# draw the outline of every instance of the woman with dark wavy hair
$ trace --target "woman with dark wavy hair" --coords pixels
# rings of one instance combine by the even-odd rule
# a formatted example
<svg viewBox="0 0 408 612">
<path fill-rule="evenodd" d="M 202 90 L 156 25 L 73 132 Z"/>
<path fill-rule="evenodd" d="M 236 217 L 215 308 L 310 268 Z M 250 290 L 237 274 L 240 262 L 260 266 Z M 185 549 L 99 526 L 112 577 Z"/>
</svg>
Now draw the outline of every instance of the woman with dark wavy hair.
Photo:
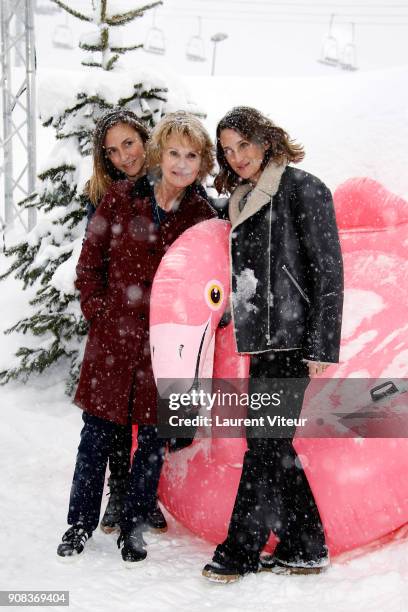
<svg viewBox="0 0 408 612">
<path fill-rule="evenodd" d="M 259 392 L 278 393 L 282 399 L 280 415 L 297 420 L 301 411 L 304 393 L 311 377 L 321 374 L 330 364 L 338 361 L 339 354 L 343 293 L 342 259 L 331 194 L 327 187 L 316 177 L 290 165 L 301 161 L 305 155 L 302 146 L 293 141 L 285 131 L 256 109 L 247 107 L 236 107 L 226 114 L 217 125 L 216 146 L 219 171 L 215 184 L 219 192 L 230 195 L 228 213 L 232 225 L 231 236 L 232 296 L 231 307 L 237 350 L 250 355 L 249 393 Z M 318 573 L 329 566 L 329 557 L 320 515 L 301 463 L 291 443 L 296 429 L 292 427 L 278 432 L 247 428 L 247 451 L 227 537 L 216 549 L 212 562 L 204 566 L 203 575 L 213 581 L 230 582 L 249 572 L 262 570 L 284 573 Z M 280 539 L 273 555 L 259 556 L 272 531 Z M 264 416 L 277 414 L 268 408 Z"/>
</svg>

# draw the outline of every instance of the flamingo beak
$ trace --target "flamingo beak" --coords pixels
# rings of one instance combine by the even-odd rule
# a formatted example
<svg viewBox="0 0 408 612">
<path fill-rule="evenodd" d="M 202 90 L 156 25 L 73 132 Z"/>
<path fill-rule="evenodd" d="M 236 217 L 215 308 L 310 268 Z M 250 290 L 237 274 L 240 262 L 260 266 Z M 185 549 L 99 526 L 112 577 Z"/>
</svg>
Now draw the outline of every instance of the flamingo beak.
<svg viewBox="0 0 408 612">
<path fill-rule="evenodd" d="M 167 397 L 169 392 L 174 392 L 175 387 L 181 392 L 186 392 L 194 385 L 203 374 L 203 368 L 211 340 L 211 332 L 210 317 L 203 325 L 193 325 L 166 323 L 152 325 L 150 331 L 151 352 L 153 372 L 160 397 Z"/>
</svg>

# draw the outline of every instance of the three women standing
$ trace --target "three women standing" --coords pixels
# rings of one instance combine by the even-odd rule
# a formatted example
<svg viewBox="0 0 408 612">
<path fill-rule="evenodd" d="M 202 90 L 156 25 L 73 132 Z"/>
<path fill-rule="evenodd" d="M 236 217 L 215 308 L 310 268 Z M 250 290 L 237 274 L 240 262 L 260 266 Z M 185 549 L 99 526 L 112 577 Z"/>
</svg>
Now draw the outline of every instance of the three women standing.
<svg viewBox="0 0 408 612">
<path fill-rule="evenodd" d="M 142 533 L 154 506 L 166 442 L 156 437 L 156 391 L 150 361 L 148 326 L 150 288 L 157 267 L 168 246 L 189 226 L 215 216 L 200 183 L 213 165 L 211 140 L 198 120 L 184 112 L 166 116 L 154 130 L 147 148 L 148 167 L 160 170 L 155 183 L 144 176 L 135 182 L 121 181 L 112 184 L 93 216 L 77 268 L 77 285 L 81 294 L 81 308 L 91 326 L 75 401 L 85 412 L 70 501 L 69 525 L 57 552 L 61 557 L 79 554 L 98 523 L 107 460 L 115 442 L 134 422 L 138 422 L 138 443 L 120 517 L 122 558 L 131 564 L 146 557 Z M 304 151 L 266 117 L 252 108 L 236 107 L 221 120 L 217 129 L 217 157 L 220 168 L 215 184 L 219 192 L 230 194 L 229 215 L 231 221 L 232 311 L 238 352 L 250 353 L 250 394 L 266 381 L 290 379 L 301 381 L 292 397 L 291 416 L 298 417 L 309 377 L 320 373 L 339 356 L 343 284 L 341 255 L 331 196 L 326 186 L 312 175 L 287 165 L 302 160 Z M 319 513 L 291 438 L 254 438 L 247 432 L 248 450 L 226 540 L 217 547 L 212 562 L 203 569 L 205 577 L 227 583 L 258 569 L 316 572 L 328 566 L 328 553 Z M 116 157 L 124 141 L 119 134 L 112 146 L 105 137 L 105 154 L 116 169 L 132 177 L 138 174 L 136 159 Z M 280 539 L 273 556 L 260 558 L 260 553 L 272 530 Z"/>
<path fill-rule="evenodd" d="M 302 147 L 290 140 L 285 131 L 255 109 L 237 106 L 224 116 L 217 126 L 217 158 L 220 169 L 215 182 L 218 191 L 230 194 L 229 217 L 231 222 L 232 310 L 237 351 L 251 355 L 249 393 L 268 389 L 279 390 L 283 379 L 293 379 L 284 383 L 290 399 L 288 408 L 291 417 L 297 418 L 301 411 L 304 393 L 310 377 L 323 372 L 330 364 L 338 361 L 340 341 L 343 289 L 342 259 L 331 194 L 319 179 L 287 164 L 302 161 L 304 154 Z M 217 547 L 212 562 L 204 566 L 203 575 L 214 581 L 230 582 L 249 572 L 266 570 L 309 573 L 320 571 L 328 565 L 329 558 L 321 519 L 301 463 L 292 445 L 293 431 L 285 437 L 273 438 L 257 437 L 256 432 L 247 430 L 248 449 L 245 455 L 241 478 L 226 540 Z M 280 539 L 273 556 L 259 558 L 272 530 Z"/>
<path fill-rule="evenodd" d="M 216 216 L 199 184 L 213 167 L 213 148 L 210 138 L 200 122 L 191 114 L 181 112 L 167 115 L 154 129 L 147 147 L 148 166 L 157 172 L 154 182 L 144 176 L 135 182 L 119 181 L 114 183 L 103 198 L 91 220 L 78 264 L 76 285 L 80 292 L 82 311 L 90 326 L 75 402 L 84 412 L 84 420 L 71 493 L 68 522 L 71 526 L 64 535 L 56 553 L 63 557 L 81 553 L 87 540 L 97 526 L 108 456 L 115 438 L 133 423 L 138 423 L 138 448 L 134 456 L 120 521 L 121 533 L 118 541 L 124 561 L 133 563 L 146 557 L 142 535 L 149 514 L 154 509 L 165 444 L 157 435 L 156 420 L 156 389 L 152 371 L 149 344 L 149 300 L 153 278 L 162 257 L 172 242 L 188 227 Z"/>
</svg>

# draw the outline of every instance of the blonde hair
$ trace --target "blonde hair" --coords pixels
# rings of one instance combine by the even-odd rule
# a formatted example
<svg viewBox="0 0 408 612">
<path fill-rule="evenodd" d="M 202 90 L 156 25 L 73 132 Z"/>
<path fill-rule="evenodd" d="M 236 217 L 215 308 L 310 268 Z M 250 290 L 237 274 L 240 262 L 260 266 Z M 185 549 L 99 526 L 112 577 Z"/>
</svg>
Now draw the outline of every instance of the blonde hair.
<svg viewBox="0 0 408 612">
<path fill-rule="evenodd" d="M 201 158 L 201 163 L 198 178 L 201 182 L 213 169 L 215 159 L 214 146 L 208 133 L 200 121 L 193 114 L 183 111 L 176 112 L 167 114 L 161 120 L 153 129 L 146 148 L 146 162 L 149 170 L 155 170 L 160 166 L 162 159 L 164 149 L 170 137 L 174 135 L 180 138 L 181 140 L 186 139 L 200 152 Z"/>
</svg>

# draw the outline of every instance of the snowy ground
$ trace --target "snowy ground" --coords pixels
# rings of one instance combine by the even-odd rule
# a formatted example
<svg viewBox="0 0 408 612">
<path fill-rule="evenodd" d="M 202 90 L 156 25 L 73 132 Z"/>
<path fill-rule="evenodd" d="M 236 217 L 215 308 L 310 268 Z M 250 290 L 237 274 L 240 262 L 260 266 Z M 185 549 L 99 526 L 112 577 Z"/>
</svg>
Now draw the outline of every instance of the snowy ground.
<svg viewBox="0 0 408 612">
<path fill-rule="evenodd" d="M 0 549 L 1 589 L 57 589 L 70 591 L 71 610 L 93 612 L 132 610 L 151 612 L 183 611 L 200 612 L 207 610 L 227 612 L 277 610 L 281 612 L 315 612 L 317 608 L 325 612 L 350 612 L 380 610 L 391 612 L 405 612 L 408 608 L 408 542 L 390 544 L 377 551 L 349 561 L 335 562 L 326 575 L 289 577 L 266 574 L 252 575 L 236 584 L 223 586 L 209 583 L 200 576 L 201 568 L 210 558 L 214 546 L 197 538 L 169 517 L 169 532 L 161 535 L 148 535 L 148 559 L 132 571 L 124 568 L 113 536 L 107 536 L 98 530 L 87 546 L 85 555 L 73 563 L 61 563 L 56 556 L 56 547 L 65 528 L 68 498 L 81 424 L 81 412 L 70 404 L 63 391 L 63 374 L 57 367 L 49 376 L 31 381 L 26 385 L 14 383 L 0 389 L 0 404 L 4 410 L 0 435 L 0 454 L 3 471 L 0 499 L 0 520 L 4 530 Z M 13 308 L 19 289 L 14 280 L 2 283 L 3 327 L 16 316 Z M 2 344 L 4 353 L 9 353 L 15 340 L 7 336 Z"/>
<path fill-rule="evenodd" d="M 5 528 L 0 554 L 2 589 L 53 589 L 70 590 L 70 609 L 81 611 L 126 610 L 160 611 L 181 610 L 199 611 L 210 610 L 227 612 L 276 609 L 283 612 L 313 612 L 318 607 L 325 612 L 386 610 L 390 612 L 403 612 L 408 606 L 408 570 L 406 562 L 408 543 L 394 544 L 355 560 L 333 566 L 326 575 L 314 577 L 288 577 L 265 574 L 248 576 L 238 584 L 225 586 L 209 584 L 200 575 L 201 568 L 210 558 L 212 545 L 201 541 L 171 519 L 168 534 L 148 536 L 148 559 L 134 570 L 124 569 L 114 538 L 97 531 L 87 547 L 85 556 L 70 564 L 58 562 L 55 552 L 59 538 L 65 528 L 65 517 L 77 441 L 81 422 L 79 410 L 71 406 L 63 394 L 61 381 L 47 386 L 46 381 L 36 381 L 27 386 L 12 385 L 0 390 L 1 404 L 5 410 L 0 444 L 3 469 L 1 504 L 1 521 Z"/>
</svg>

